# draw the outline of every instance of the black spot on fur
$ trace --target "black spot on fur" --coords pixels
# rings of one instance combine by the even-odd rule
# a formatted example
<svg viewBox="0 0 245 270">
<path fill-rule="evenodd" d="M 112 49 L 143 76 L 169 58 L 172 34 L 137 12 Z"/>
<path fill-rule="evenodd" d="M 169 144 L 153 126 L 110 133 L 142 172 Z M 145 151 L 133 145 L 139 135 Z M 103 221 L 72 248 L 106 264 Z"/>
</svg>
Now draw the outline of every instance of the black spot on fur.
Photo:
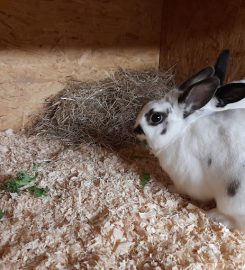
<svg viewBox="0 0 245 270">
<path fill-rule="evenodd" d="M 194 112 L 194 110 L 189 110 L 191 111 L 184 111 L 183 115 L 183 119 L 185 119 L 186 118 Z"/>
<path fill-rule="evenodd" d="M 227 192 L 228 196 L 232 197 L 235 196 L 240 186 L 240 181 L 236 179 L 234 180 L 228 184 L 227 188 Z"/>
<path fill-rule="evenodd" d="M 190 115 L 190 113 L 189 113 L 185 111 L 184 111 L 183 115 L 183 119 L 184 119 Z"/>
<path fill-rule="evenodd" d="M 216 106 L 217 107 L 225 107 L 227 104 L 228 103 L 223 100 L 219 99 L 218 98 L 218 102 Z"/>
<path fill-rule="evenodd" d="M 212 160 L 210 156 L 208 159 L 208 167 L 210 167 L 212 163 Z"/>
<path fill-rule="evenodd" d="M 134 133 L 138 135 L 145 134 L 141 126 L 139 125 L 134 129 Z"/>
<path fill-rule="evenodd" d="M 161 134 L 163 135 L 167 132 L 167 128 L 166 127 L 162 130 Z"/>
<path fill-rule="evenodd" d="M 199 108 L 195 105 L 194 105 L 189 109 L 184 111 L 183 115 L 183 119 L 184 119 L 190 115 Z"/>
<path fill-rule="evenodd" d="M 167 120 L 166 123 L 163 124 L 165 125 L 161 133 L 161 135 L 163 135 L 167 132 L 167 128 L 168 122 Z"/>
</svg>

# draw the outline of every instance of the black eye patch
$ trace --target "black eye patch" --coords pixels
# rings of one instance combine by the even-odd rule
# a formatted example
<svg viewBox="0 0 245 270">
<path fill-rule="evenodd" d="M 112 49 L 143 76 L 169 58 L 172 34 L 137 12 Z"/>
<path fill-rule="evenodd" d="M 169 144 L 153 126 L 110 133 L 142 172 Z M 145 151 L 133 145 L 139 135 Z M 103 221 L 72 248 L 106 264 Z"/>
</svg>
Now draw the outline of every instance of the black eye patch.
<svg viewBox="0 0 245 270">
<path fill-rule="evenodd" d="M 155 112 L 154 109 L 152 109 L 146 114 L 145 115 L 146 119 L 149 125 L 154 126 L 156 126 L 162 123 L 167 117 L 169 113 L 169 110 L 168 110 L 165 112 Z"/>
</svg>

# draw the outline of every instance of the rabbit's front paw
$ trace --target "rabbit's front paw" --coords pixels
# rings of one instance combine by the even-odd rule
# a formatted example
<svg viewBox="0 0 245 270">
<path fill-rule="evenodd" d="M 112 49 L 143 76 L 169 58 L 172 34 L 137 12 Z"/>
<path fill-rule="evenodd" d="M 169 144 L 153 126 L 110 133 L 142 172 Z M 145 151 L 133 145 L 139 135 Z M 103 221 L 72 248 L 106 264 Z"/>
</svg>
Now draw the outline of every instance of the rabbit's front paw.
<svg viewBox="0 0 245 270">
<path fill-rule="evenodd" d="M 214 222 L 223 224 L 225 226 L 230 229 L 234 228 L 234 225 L 231 219 L 223 214 L 219 212 L 220 211 L 216 208 L 213 209 L 206 212 L 207 216 L 213 220 Z"/>
</svg>

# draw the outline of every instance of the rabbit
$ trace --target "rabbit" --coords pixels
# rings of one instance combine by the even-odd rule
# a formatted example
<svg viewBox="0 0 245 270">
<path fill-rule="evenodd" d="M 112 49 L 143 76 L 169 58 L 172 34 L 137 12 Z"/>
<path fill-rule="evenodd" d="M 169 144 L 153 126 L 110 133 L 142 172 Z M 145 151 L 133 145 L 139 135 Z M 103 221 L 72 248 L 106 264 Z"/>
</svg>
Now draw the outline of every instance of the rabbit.
<svg viewBox="0 0 245 270">
<path fill-rule="evenodd" d="M 138 115 L 135 123 L 134 130 L 140 140 L 145 140 L 153 153 L 158 159 L 163 170 L 167 172 L 174 184 L 176 192 L 188 195 L 196 200 L 207 201 L 214 199 L 217 207 L 207 213 L 214 220 L 222 223 L 229 228 L 245 231 L 245 139 L 245 106 L 234 109 L 225 109 L 228 105 L 235 104 L 244 97 L 245 87 L 245 82 L 235 82 L 227 85 L 219 85 L 223 82 L 215 71 L 215 67 L 209 67 L 207 76 L 199 77 L 192 76 L 193 84 L 188 80 L 184 84 L 190 84 L 186 87 L 181 86 L 170 91 L 162 100 L 148 102 Z M 216 100 L 220 100 L 225 104 L 222 108 L 209 103 Z M 227 100 L 227 96 L 232 97 Z"/>
</svg>

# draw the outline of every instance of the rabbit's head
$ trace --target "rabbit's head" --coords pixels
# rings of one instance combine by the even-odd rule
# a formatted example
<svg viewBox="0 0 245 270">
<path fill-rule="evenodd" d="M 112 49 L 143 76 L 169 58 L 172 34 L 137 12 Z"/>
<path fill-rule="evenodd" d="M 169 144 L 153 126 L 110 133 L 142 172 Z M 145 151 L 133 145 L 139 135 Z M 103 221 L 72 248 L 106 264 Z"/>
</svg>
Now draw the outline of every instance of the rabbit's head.
<svg viewBox="0 0 245 270">
<path fill-rule="evenodd" d="M 213 68 L 210 67 L 204 71 L 197 75 L 202 77 L 201 81 L 197 77 L 191 79 L 195 80 L 194 84 L 186 85 L 190 82 L 185 82 L 185 87 L 182 86 L 169 92 L 164 98 L 158 101 L 152 101 L 146 104 L 136 119 L 135 129 L 134 130 L 140 140 L 146 140 L 148 144 L 153 150 L 157 150 L 161 148 L 166 147 L 177 138 L 180 136 L 183 131 L 187 128 L 190 123 L 207 114 L 206 110 L 202 109 L 213 97 L 217 88 L 219 87 L 219 79 L 215 76 L 210 76 L 210 71 L 213 75 Z M 205 72 L 206 76 L 203 76 Z"/>
</svg>

